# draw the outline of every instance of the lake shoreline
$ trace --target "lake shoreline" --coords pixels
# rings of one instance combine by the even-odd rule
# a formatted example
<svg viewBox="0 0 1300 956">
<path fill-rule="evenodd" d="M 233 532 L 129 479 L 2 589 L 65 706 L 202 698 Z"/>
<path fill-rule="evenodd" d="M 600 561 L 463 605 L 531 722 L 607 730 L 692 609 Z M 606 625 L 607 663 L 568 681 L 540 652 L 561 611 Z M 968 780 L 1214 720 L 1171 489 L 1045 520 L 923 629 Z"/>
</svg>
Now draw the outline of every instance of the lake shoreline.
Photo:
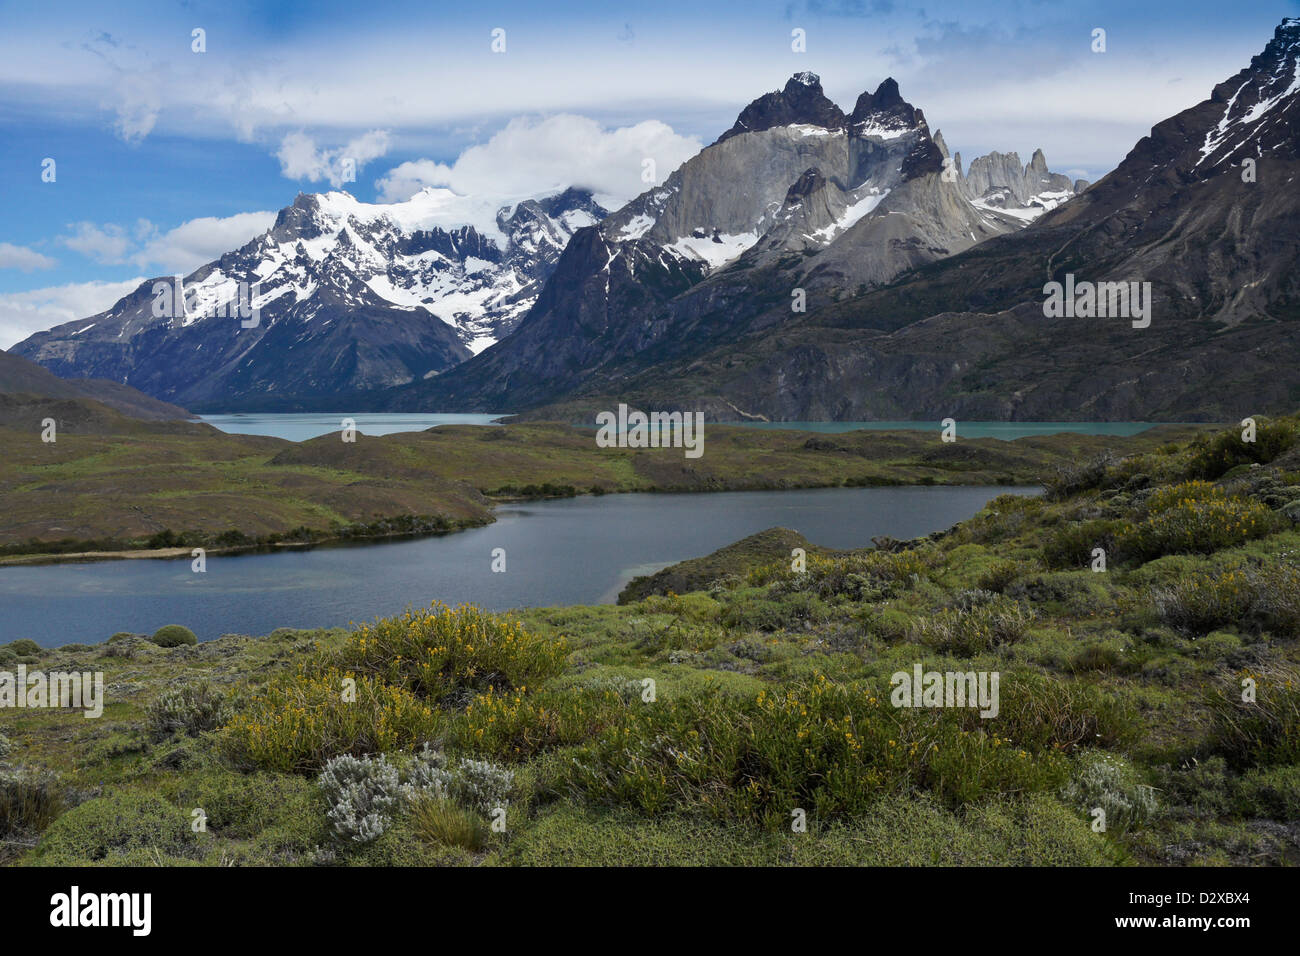
<svg viewBox="0 0 1300 956">
<path fill-rule="evenodd" d="M 715 487 L 692 489 L 631 488 L 597 492 L 582 490 L 569 495 L 529 496 L 506 496 L 491 499 L 491 516 L 486 522 L 462 521 L 447 530 L 340 535 L 327 534 L 309 541 L 284 541 L 215 546 L 194 545 L 157 548 L 91 549 L 61 552 L 37 552 L 0 556 L 0 567 L 26 567 L 68 564 L 85 564 L 127 560 L 169 560 L 192 559 L 195 548 L 202 548 L 206 557 L 313 550 L 318 547 L 360 545 L 390 541 L 442 537 L 494 524 L 496 506 L 589 497 L 596 498 L 608 495 L 641 494 L 681 495 L 734 493 L 832 490 L 850 486 L 840 485 L 809 484 L 739 488 Z M 980 487 L 963 482 L 938 483 L 921 481 L 909 482 L 899 480 L 879 483 L 873 487 L 959 488 Z M 1008 489 L 1041 487 L 1038 482 L 1029 481 L 997 485 Z M 396 515 L 377 520 L 384 521 L 401 520 L 412 516 Z"/>
</svg>

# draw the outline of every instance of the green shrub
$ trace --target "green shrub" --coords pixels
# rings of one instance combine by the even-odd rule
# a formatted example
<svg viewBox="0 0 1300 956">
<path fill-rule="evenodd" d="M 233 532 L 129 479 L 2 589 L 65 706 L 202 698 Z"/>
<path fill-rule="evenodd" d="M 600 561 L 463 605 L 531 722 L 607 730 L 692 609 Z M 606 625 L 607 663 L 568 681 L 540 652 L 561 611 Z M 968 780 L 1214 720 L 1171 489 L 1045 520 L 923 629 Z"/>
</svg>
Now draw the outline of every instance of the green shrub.
<svg viewBox="0 0 1300 956">
<path fill-rule="evenodd" d="M 1290 669 L 1279 668 L 1260 673 L 1244 672 L 1235 681 L 1221 683 L 1208 694 L 1206 703 L 1211 712 L 1210 740 L 1212 749 L 1236 768 L 1264 767 L 1300 763 L 1300 680 Z M 1243 700 L 1249 683 L 1253 682 L 1255 700 Z"/>
<path fill-rule="evenodd" d="M 185 645 L 193 645 L 197 643 L 197 639 L 193 632 L 180 625 L 171 624 L 162 627 L 155 631 L 150 640 L 159 647 L 170 648 Z"/>
<path fill-rule="evenodd" d="M 1253 593 L 1248 575 L 1242 570 L 1231 570 L 1217 574 L 1193 573 L 1178 578 L 1165 586 L 1152 589 L 1152 600 L 1160 620 L 1168 626 L 1184 634 L 1205 634 L 1225 626 L 1238 624 L 1247 618 L 1253 602 Z"/>
<path fill-rule="evenodd" d="M 1300 568 L 1293 564 L 1279 564 L 1248 572 L 1253 593 L 1252 616 L 1259 625 L 1279 637 L 1293 638 L 1300 637 Z"/>
<path fill-rule="evenodd" d="M 1096 810 L 1101 809 L 1106 832 L 1123 833 L 1143 824 L 1156 813 L 1155 790 L 1142 782 L 1130 764 L 1116 755 L 1100 751 L 1083 751 L 1073 759 L 1070 780 L 1061 792 L 1062 799 L 1096 820 Z"/>
<path fill-rule="evenodd" d="M 935 613 L 914 625 L 913 638 L 940 651 L 965 656 L 969 656 L 1018 642 L 1024 636 L 1032 619 L 1032 613 L 1015 601 L 999 597 L 999 599 L 972 607 L 968 610 L 949 608 Z"/>
<path fill-rule="evenodd" d="M 1118 748 L 1133 744 L 1143 733 L 1144 723 L 1133 704 L 1107 688 L 1082 678 L 1067 679 L 1028 670 L 1005 673 L 1001 681 L 999 714 L 994 722 L 999 733 L 1032 750 L 1067 752 L 1086 746 Z M 968 729 L 978 729 L 981 719 L 966 711 L 965 718 Z"/>
<path fill-rule="evenodd" d="M 197 736 L 201 733 L 217 729 L 226 720 L 225 698 L 223 693 L 204 682 L 165 691 L 149 705 L 146 711 L 146 719 L 152 737 L 158 741 L 179 732 L 187 736 Z"/>
<path fill-rule="evenodd" d="M 319 836 L 319 794 L 309 781 L 299 776 L 264 773 L 245 774 L 206 766 L 202 772 L 188 775 L 176 789 L 174 800 L 183 807 L 202 808 L 209 830 L 227 838 L 253 839 L 270 830 L 286 827 Z"/>
<path fill-rule="evenodd" d="M 822 598 L 839 597 L 862 601 L 878 601 L 892 598 L 915 586 L 917 581 L 930 577 L 932 567 L 926 557 L 916 550 L 906 549 L 891 551 L 877 549 L 866 553 L 828 557 L 815 554 L 807 556 L 805 571 L 793 571 L 786 562 L 758 569 L 749 576 L 750 584 L 770 585 L 770 594 L 774 597 L 794 593 L 810 593 Z"/>
<path fill-rule="evenodd" d="M 1034 605 L 1056 604 L 1068 615 L 1083 617 L 1091 616 L 1108 607 L 1113 603 L 1102 582 L 1104 575 L 1089 571 L 1085 573 L 1071 572 L 1032 575 L 1022 578 L 1008 587 L 1005 593 L 1009 597 Z"/>
<path fill-rule="evenodd" d="M 134 860 L 140 863 L 139 852 L 155 854 L 154 862 L 166 862 L 170 859 L 195 859 L 200 855 L 202 835 L 192 831 L 190 814 L 155 795 L 126 790 L 116 790 L 81 804 L 65 813 L 52 823 L 34 851 L 35 861 L 43 865 L 82 865 L 95 862 L 118 863 L 136 853 Z"/>
<path fill-rule="evenodd" d="M 57 775 L 39 768 L 0 764 L 0 838 L 7 838 L 16 834 L 32 834 L 42 832 L 63 810 L 64 802 Z"/>
<path fill-rule="evenodd" d="M 1109 453 L 1104 453 L 1086 462 L 1058 466 L 1054 474 L 1044 481 L 1046 497 L 1050 500 L 1059 501 L 1084 491 L 1101 487 L 1105 482 L 1108 472 L 1118 461 Z"/>
<path fill-rule="evenodd" d="M 1194 647 L 1194 654 L 1203 659 L 1213 661 L 1222 660 L 1237 651 L 1243 646 L 1240 638 L 1233 634 L 1222 632 L 1212 632 L 1196 640 Z"/>
<path fill-rule="evenodd" d="M 1060 527 L 1050 533 L 1043 545 L 1043 561 L 1049 568 L 1062 569 L 1076 569 L 1090 566 L 1093 559 L 1093 550 L 1100 547 L 1110 555 L 1114 549 L 1116 535 L 1123 526 L 1123 522 L 1106 519 L 1094 519 L 1078 523 L 1071 522 Z"/>
<path fill-rule="evenodd" d="M 1300 765 L 1290 765 L 1251 770 L 1242 776 L 1237 787 L 1238 800 L 1247 814 L 1269 817 L 1279 821 L 1300 821 Z"/>
<path fill-rule="evenodd" d="M 1069 668 L 1073 671 L 1113 671 L 1121 665 L 1123 659 L 1120 650 L 1112 646 L 1103 644 L 1096 644 L 1083 647 L 1071 659 Z"/>
<path fill-rule="evenodd" d="M 1222 756 L 1209 756 L 1201 760 L 1191 759 L 1181 767 L 1162 766 L 1156 769 L 1156 782 L 1162 793 L 1164 801 L 1171 811 L 1177 806 L 1185 816 L 1204 817 L 1225 816 L 1235 812 L 1233 787 L 1235 782 Z"/>
<path fill-rule="evenodd" d="M 1238 568 L 1216 573 L 1188 572 L 1151 592 L 1157 614 L 1164 623 L 1185 634 L 1205 634 L 1226 626 L 1253 627 L 1272 632 L 1275 636 L 1290 638 L 1300 636 L 1300 570 L 1291 565 L 1276 565 L 1264 568 Z"/>
<path fill-rule="evenodd" d="M 28 639 L 19 639 L 7 644 L 8 648 L 16 655 L 25 657 L 40 656 L 42 649 L 34 640 Z"/>
<path fill-rule="evenodd" d="M 979 578 L 977 584 L 978 588 L 998 593 L 1003 593 L 1018 579 L 1031 571 L 1032 566 L 1020 561 L 1010 560 L 993 562 Z"/>
<path fill-rule="evenodd" d="M 769 632 L 798 629 L 825 620 L 830 611 L 824 601 L 815 594 L 807 592 L 785 593 L 777 600 L 745 595 L 740 596 L 725 606 L 719 616 L 719 622 L 726 628 L 742 630 L 757 630 Z"/>
<path fill-rule="evenodd" d="M 1214 480 L 1241 464 L 1268 463 L 1295 444 L 1297 436 L 1294 428 L 1290 423 L 1279 421 L 1257 421 L 1255 441 L 1250 443 L 1242 441 L 1242 429 L 1234 428 L 1220 433 L 1211 439 L 1201 439 L 1196 443 L 1188 468 L 1189 475 L 1194 478 Z"/>
<path fill-rule="evenodd" d="M 1055 789 L 1064 782 L 1066 769 L 1058 748 L 1027 749 L 1003 727 L 1022 728 L 1018 722 L 982 721 L 965 709 L 896 708 L 863 685 L 840 685 L 821 679 L 746 698 L 701 692 L 628 712 L 624 727 L 611 727 L 574 751 L 563 770 L 565 784 L 599 803 L 634 806 L 650 815 L 688 807 L 722 819 L 753 821 L 771 829 L 787 829 L 793 807 L 821 820 L 840 819 L 867 812 L 882 794 L 926 790 L 951 807 L 1006 794 Z"/>
</svg>

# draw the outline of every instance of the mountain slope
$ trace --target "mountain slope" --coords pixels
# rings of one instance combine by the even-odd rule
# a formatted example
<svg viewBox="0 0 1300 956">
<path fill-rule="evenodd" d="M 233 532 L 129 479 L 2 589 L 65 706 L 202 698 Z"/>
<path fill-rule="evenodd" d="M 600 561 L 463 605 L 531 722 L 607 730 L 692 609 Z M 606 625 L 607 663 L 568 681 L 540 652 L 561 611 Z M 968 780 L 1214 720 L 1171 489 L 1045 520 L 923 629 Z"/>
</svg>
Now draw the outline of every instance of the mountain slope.
<svg viewBox="0 0 1300 956">
<path fill-rule="evenodd" d="M 1074 192 L 1065 177 L 1050 178 L 1039 153 L 1029 170 L 1004 161 L 983 163 L 974 185 L 957 168 L 945 175 L 946 146 L 931 136 L 922 112 L 904 101 L 892 78 L 860 97 L 848 115 L 824 95 L 817 75 L 804 72 L 747 106 L 729 131 L 666 178 L 597 225 L 576 234 L 528 315 L 510 338 L 443 376 L 396 392 L 389 408 L 516 409 L 552 400 L 575 389 L 616 380 L 645 365 L 696 353 L 703 346 L 788 322 L 802 303 L 822 303 L 884 284 L 909 269 L 954 254 L 989 238 L 1017 230 Z M 1036 196 L 1026 185 L 1031 181 L 1046 186 L 1050 196 Z"/>
<path fill-rule="evenodd" d="M 888 287 L 823 306 L 789 324 L 666 361 L 615 381 L 592 380 L 564 397 L 563 414 L 580 418 L 618 398 L 656 407 L 699 407 L 720 420 L 750 417 L 794 420 L 944 417 L 999 419 L 1235 420 L 1253 412 L 1287 410 L 1300 400 L 1300 372 L 1294 360 L 1300 299 L 1300 19 L 1286 19 L 1251 65 L 1215 88 L 1209 99 L 1156 125 L 1111 174 L 1023 231 L 990 239 L 961 254 L 922 267 Z M 1151 323 L 1142 329 L 1124 317 L 1045 317 L 1047 283 L 1078 280 L 1151 283 Z"/>
<path fill-rule="evenodd" d="M 98 402 L 132 418 L 160 421 L 186 419 L 193 417 L 185 409 L 153 398 L 131 387 L 114 382 L 96 379 L 62 379 L 40 366 L 16 355 L 0 352 L 0 395 L 29 396 L 41 399 L 88 399 Z"/>
<path fill-rule="evenodd" d="M 387 205 L 362 204 L 344 192 L 299 196 L 264 234 L 184 278 L 184 307 L 155 316 L 155 280 L 148 281 L 103 313 L 34 335 L 12 349 L 66 377 L 101 377 L 129 383 L 156 396 L 183 401 L 197 408 L 291 408 L 303 400 L 398 385 L 443 372 L 508 333 L 530 306 L 575 229 L 598 222 L 606 213 L 585 191 L 573 190 L 499 210 L 494 220 L 445 190 L 427 189 L 406 202 Z M 257 324 L 230 313 L 241 283 L 248 283 L 243 305 L 260 310 Z M 452 225 L 469 218 L 479 225 Z"/>
</svg>

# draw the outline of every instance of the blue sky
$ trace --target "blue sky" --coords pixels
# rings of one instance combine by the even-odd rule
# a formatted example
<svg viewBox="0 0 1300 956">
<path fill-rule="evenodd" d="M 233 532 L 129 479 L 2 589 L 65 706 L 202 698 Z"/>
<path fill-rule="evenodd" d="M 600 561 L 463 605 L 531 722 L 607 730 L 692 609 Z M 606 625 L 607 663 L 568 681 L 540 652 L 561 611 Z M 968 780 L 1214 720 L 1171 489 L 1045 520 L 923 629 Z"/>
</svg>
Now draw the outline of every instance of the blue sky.
<svg viewBox="0 0 1300 956">
<path fill-rule="evenodd" d="M 819 73 L 827 93 L 845 108 L 888 74 L 964 158 L 997 149 L 1028 155 L 1041 146 L 1054 170 L 1094 179 L 1115 165 L 1153 123 L 1199 101 L 1262 49 L 1280 19 L 1300 13 L 1298 2 L 968 2 L 908 4 L 892 0 L 606 3 L 228 3 L 0 3 L 0 348 L 33 331 L 107 307 L 137 279 L 188 270 L 255 235 L 298 192 L 335 188 L 344 155 L 356 158 L 359 173 L 345 187 L 364 201 L 398 201 L 423 184 L 444 186 L 491 202 L 576 183 L 596 189 L 610 205 L 631 198 L 646 154 L 669 170 L 729 126 L 746 103 L 803 69 Z M 806 30 L 807 51 L 791 51 L 791 30 Z M 1106 29 L 1107 52 L 1092 53 L 1091 33 Z M 505 53 L 490 50 L 494 28 L 505 29 Z M 55 182 L 40 180 L 45 158 L 56 160 Z M 195 28 L 205 30 L 206 53 L 191 51 Z"/>
</svg>

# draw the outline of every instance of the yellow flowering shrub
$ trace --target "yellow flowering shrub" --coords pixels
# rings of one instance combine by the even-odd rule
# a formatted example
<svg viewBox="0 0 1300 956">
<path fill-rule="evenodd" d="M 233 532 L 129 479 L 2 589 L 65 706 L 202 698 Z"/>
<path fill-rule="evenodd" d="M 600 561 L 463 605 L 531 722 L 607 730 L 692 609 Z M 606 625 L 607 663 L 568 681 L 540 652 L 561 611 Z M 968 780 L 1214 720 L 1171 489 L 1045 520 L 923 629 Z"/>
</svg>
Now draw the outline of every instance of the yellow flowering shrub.
<svg viewBox="0 0 1300 956">
<path fill-rule="evenodd" d="M 568 650 L 564 640 L 548 640 L 528 633 L 521 623 L 469 606 L 450 608 L 436 601 L 431 607 L 357 626 L 345 645 L 330 661 L 331 666 L 344 668 L 406 688 L 421 697 L 435 702 L 464 691 L 505 690 L 535 686 L 564 671 Z"/>
<path fill-rule="evenodd" d="M 362 755 L 411 748 L 436 736 L 443 718 L 431 705 L 403 688 L 334 667 L 310 672 L 306 670 L 271 682 L 243 705 L 223 729 L 226 752 L 242 765 L 283 772 L 310 772 L 318 769 L 330 758 L 342 754 Z"/>
<path fill-rule="evenodd" d="M 551 747 L 578 744 L 622 720 L 629 707 L 639 706 L 639 702 L 631 703 L 614 691 L 580 688 L 526 695 L 526 687 L 516 691 L 497 692 L 490 689 L 476 696 L 466 708 L 463 720 L 457 722 L 453 731 L 453 740 L 467 749 L 513 760 L 524 759 Z"/>
<path fill-rule="evenodd" d="M 1208 553 L 1241 545 L 1246 541 L 1273 533 L 1278 527 L 1276 515 L 1265 504 L 1250 498 L 1229 496 L 1219 488 L 1202 481 L 1190 481 L 1159 489 L 1151 495 L 1146 504 L 1147 516 L 1139 523 L 1123 522 L 1115 533 L 1115 546 L 1124 556 L 1146 561 L 1165 555 L 1187 553 Z"/>
</svg>

